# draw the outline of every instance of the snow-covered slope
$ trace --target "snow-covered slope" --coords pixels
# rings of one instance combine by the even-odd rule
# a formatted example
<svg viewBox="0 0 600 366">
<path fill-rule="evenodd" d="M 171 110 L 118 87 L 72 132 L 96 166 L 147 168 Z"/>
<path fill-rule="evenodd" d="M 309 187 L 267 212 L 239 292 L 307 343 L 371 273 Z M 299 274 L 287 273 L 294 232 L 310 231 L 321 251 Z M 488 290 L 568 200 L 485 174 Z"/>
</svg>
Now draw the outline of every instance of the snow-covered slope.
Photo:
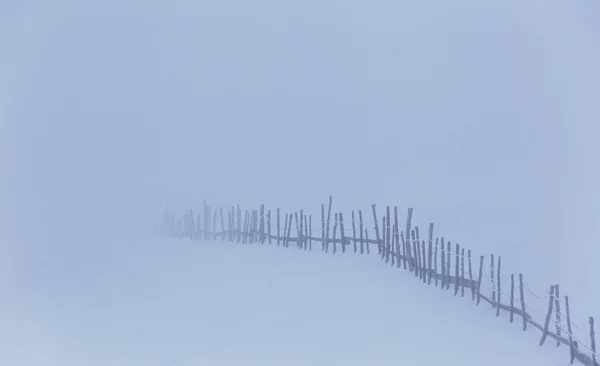
<svg viewBox="0 0 600 366">
<path fill-rule="evenodd" d="M 8 326 L 19 332 L 0 336 L 4 350 L 0 355 L 0 363 L 6 365 L 177 366 L 290 365 L 381 365 L 390 363 L 416 366 L 445 365 L 551 366 L 568 364 L 568 353 L 549 344 L 538 349 L 539 331 L 521 332 L 519 322 L 510 324 L 506 316 L 496 319 L 494 310 L 487 304 L 477 307 L 438 288 L 425 286 L 407 272 L 385 266 L 376 255 L 362 256 L 349 253 L 335 255 L 267 245 L 239 245 L 222 241 L 206 242 L 167 239 L 112 244 L 78 258 L 77 262 L 54 260 L 54 265 L 45 262 L 43 253 L 34 261 L 47 276 L 48 287 L 26 294 L 11 311 Z M 68 279 L 52 277 L 55 265 L 71 271 Z M 26 341 L 30 347 L 19 348 Z"/>
</svg>

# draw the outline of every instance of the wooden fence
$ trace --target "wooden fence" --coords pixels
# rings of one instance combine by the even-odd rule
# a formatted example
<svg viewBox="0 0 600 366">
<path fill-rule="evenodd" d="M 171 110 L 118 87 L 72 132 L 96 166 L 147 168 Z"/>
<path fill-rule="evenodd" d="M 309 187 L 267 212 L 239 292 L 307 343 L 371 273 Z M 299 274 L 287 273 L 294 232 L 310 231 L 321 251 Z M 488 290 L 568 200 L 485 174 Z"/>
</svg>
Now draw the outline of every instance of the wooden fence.
<svg viewBox="0 0 600 366">
<path fill-rule="evenodd" d="M 223 208 L 213 209 L 204 202 L 203 213 L 195 215 L 192 209 L 188 209 L 182 217 L 176 217 L 164 211 L 162 220 L 155 230 L 157 235 L 173 237 L 185 237 L 195 240 L 220 240 L 246 244 L 276 245 L 286 247 L 292 246 L 305 250 L 313 250 L 313 242 L 324 252 L 352 252 L 364 255 L 377 254 L 385 263 L 411 272 L 421 282 L 448 290 L 453 289 L 454 296 L 469 297 L 478 307 L 482 301 L 491 304 L 496 310 L 496 317 L 503 311 L 509 312 L 509 322 L 515 322 L 515 316 L 520 317 L 524 332 L 530 326 L 541 331 L 539 346 L 543 345 L 551 337 L 558 346 L 565 345 L 569 348 L 571 364 L 576 360 L 585 365 L 597 366 L 593 316 L 589 317 L 590 333 L 590 347 L 586 346 L 573 335 L 568 296 L 561 297 L 558 285 L 550 285 L 546 315 L 542 322 L 535 321 L 527 311 L 525 295 L 527 287 L 522 274 L 510 274 L 510 294 L 506 295 L 502 289 L 502 257 L 489 255 L 489 276 L 486 280 L 491 280 L 491 295 L 483 294 L 485 256 L 479 256 L 479 270 L 474 274 L 471 252 L 457 244 L 434 236 L 434 223 L 429 224 L 427 235 L 424 239 L 418 227 L 412 224 L 413 209 L 409 207 L 403 229 L 399 225 L 398 207 L 387 206 L 382 216 L 378 215 L 376 205 L 371 205 L 372 229 L 367 228 L 366 214 L 362 210 L 352 211 L 349 223 L 341 213 L 332 213 L 332 197 L 329 197 L 327 209 L 321 204 L 321 237 L 313 235 L 313 216 L 302 211 L 283 214 L 280 209 L 266 210 L 264 204 L 257 210 L 241 210 L 240 206 L 227 208 L 227 221 Z M 565 308 L 561 309 L 559 299 L 563 299 Z"/>
</svg>

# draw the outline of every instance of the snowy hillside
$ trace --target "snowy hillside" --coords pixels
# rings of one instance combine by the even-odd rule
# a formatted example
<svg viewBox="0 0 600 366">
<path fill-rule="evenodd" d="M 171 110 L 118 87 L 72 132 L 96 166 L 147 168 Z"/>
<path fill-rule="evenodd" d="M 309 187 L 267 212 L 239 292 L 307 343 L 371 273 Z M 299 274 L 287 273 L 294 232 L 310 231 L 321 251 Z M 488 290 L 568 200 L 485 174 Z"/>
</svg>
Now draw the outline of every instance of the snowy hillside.
<svg viewBox="0 0 600 366">
<path fill-rule="evenodd" d="M 61 263 L 73 272 L 69 281 L 48 277 L 51 287 L 19 300 L 27 307 L 14 310 L 8 326 L 19 332 L 2 335 L 3 350 L 0 361 L 4 365 L 176 366 L 291 365 L 381 365 L 390 363 L 419 366 L 440 365 L 556 366 L 568 364 L 568 353 L 551 345 L 537 349 L 538 333 L 520 331 L 519 324 L 497 319 L 491 306 L 476 307 L 437 288 L 424 286 L 406 272 L 384 266 L 377 256 L 333 255 L 274 246 L 240 245 L 220 241 L 194 242 L 186 240 L 156 239 L 137 242 L 123 242 L 117 247 L 98 249 L 88 257 L 81 256 L 78 263 Z M 93 265 L 102 257 L 108 260 L 100 267 Z M 21 342 L 28 342 L 32 347 L 20 348 Z"/>
<path fill-rule="evenodd" d="M 487 309 L 405 280 L 407 273 L 387 268 L 375 259 L 324 256 L 227 245 L 227 251 L 187 241 L 160 241 L 144 236 L 164 203 L 173 214 L 201 205 L 204 197 L 215 207 L 233 205 L 254 209 L 262 204 L 290 213 L 302 208 L 315 215 L 327 195 L 336 197 L 336 213 L 387 205 L 416 208 L 414 220 L 423 229 L 434 222 L 437 235 L 472 250 L 472 258 L 502 257 L 502 289 L 510 289 L 510 274 L 525 274 L 527 311 L 543 321 L 548 306 L 550 286 L 560 285 L 560 307 L 568 294 L 577 338 L 590 348 L 588 316 L 600 317 L 600 295 L 596 278 L 600 237 L 600 175 L 597 170 L 600 103 L 600 1 L 527 0 L 427 2 L 306 0 L 142 1 L 0 0 L 0 325 L 0 365 L 39 366 L 165 364 L 167 357 L 179 357 L 180 364 L 207 357 L 220 336 L 199 345 L 200 325 L 212 326 L 211 319 L 228 320 L 214 309 L 219 300 L 192 298 L 215 290 L 244 304 L 233 280 L 225 281 L 220 290 L 205 284 L 234 275 L 227 260 L 235 261 L 259 294 L 268 284 L 257 275 L 301 287 L 295 272 L 308 282 L 298 296 L 324 299 L 341 313 L 326 312 L 330 319 L 316 318 L 314 304 L 293 313 L 306 325 L 345 323 L 357 297 L 381 308 L 367 308 L 369 320 L 357 317 L 353 320 L 370 348 L 345 347 L 346 354 L 382 360 L 387 350 L 398 358 L 406 351 L 385 342 L 418 344 L 398 329 L 412 321 L 458 322 L 449 310 L 444 316 L 426 308 L 439 296 L 440 310 L 457 302 L 456 313 L 471 312 L 487 325 L 470 347 L 471 357 L 507 349 L 482 346 L 508 337 L 484 339 L 506 330 L 528 351 L 488 358 L 515 357 L 515 362 L 531 357 L 566 360 L 562 345 L 554 358 L 553 339 L 537 350 L 538 332 L 522 332 Z M 315 330 L 308 347 L 315 359 L 327 336 L 329 357 L 342 348 L 325 328 Z M 246 321 L 229 308 L 243 338 L 255 324 L 269 322 L 263 315 L 253 318 L 233 304 Z M 425 307 L 430 318 L 401 312 L 399 303 L 418 288 L 427 303 L 406 303 L 406 309 Z M 253 272 L 285 258 L 304 265 L 286 264 L 291 272 L 281 277 Z M 413 330 L 425 355 L 445 346 Z M 238 345 L 238 353 L 213 349 L 214 356 L 252 358 Z M 291 356 L 303 349 L 292 338 L 279 337 Z M 438 326 L 430 337 L 444 337 L 458 349 L 458 337 L 446 336 L 449 330 Z M 339 288 L 326 281 L 317 286 L 311 267 L 326 274 Z M 255 309 L 262 299 L 244 297 L 248 309 Z M 292 332 L 277 322 L 266 330 Z M 210 314 L 202 313 L 201 303 L 213 308 Z M 369 276 L 385 277 L 387 281 L 368 280 Z M 277 338 L 263 333 L 265 343 Z M 211 268 L 222 259 L 225 267 Z M 287 307 L 286 297 L 277 304 Z"/>
</svg>

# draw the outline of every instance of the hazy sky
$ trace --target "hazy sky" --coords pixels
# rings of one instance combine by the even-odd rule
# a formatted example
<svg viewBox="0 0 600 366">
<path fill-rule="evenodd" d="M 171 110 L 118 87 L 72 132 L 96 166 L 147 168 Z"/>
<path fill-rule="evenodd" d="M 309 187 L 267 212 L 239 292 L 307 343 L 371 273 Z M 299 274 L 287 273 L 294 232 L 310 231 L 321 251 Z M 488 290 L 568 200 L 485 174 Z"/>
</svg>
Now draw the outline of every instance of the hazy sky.
<svg viewBox="0 0 600 366">
<path fill-rule="evenodd" d="M 118 235 L 145 235 L 166 204 L 177 210 L 209 199 L 213 204 L 279 207 L 288 211 L 303 208 L 318 214 L 320 205 L 331 194 L 338 210 L 365 209 L 372 203 L 415 207 L 417 224 L 436 222 L 438 233 L 480 252 L 502 254 L 519 269 L 585 292 L 595 290 L 595 284 L 580 279 L 596 269 L 600 228 L 600 181 L 597 167 L 600 105 L 600 7 L 599 1 L 516 1 L 486 2 L 471 0 L 435 3 L 383 1 L 173 1 L 85 2 L 0 1 L 0 180 L 0 200 L 5 264 L 16 272 L 31 270 L 28 255 L 43 246 L 69 256 L 70 238 L 109 238 Z"/>
</svg>

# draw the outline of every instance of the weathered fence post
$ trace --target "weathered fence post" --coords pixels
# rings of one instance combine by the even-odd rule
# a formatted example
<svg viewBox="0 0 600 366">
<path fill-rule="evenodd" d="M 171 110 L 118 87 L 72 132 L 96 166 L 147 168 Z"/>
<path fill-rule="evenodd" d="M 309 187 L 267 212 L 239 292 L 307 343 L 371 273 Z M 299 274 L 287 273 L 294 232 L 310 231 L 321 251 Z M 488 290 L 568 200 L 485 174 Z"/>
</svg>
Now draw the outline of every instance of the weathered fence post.
<svg viewBox="0 0 600 366">
<path fill-rule="evenodd" d="M 556 322 L 556 333 L 559 338 L 561 335 L 561 328 L 560 324 L 561 324 L 560 302 L 560 293 L 559 286 L 557 283 L 555 286 L 555 300 Z M 557 347 L 559 347 L 561 342 L 557 340 Z"/>
<path fill-rule="evenodd" d="M 524 287 L 523 274 L 519 272 L 519 278 L 520 296 L 521 308 L 522 312 L 523 326 L 523 330 L 526 331 L 527 327 L 527 322 L 525 309 L 526 309 L 525 301 L 524 296 Z"/>
<path fill-rule="evenodd" d="M 548 308 L 543 328 L 543 333 L 539 343 L 539 347 L 543 345 L 548 334 L 549 325 L 553 310 L 554 298 L 554 286 L 553 284 L 550 288 L 550 292 Z"/>
<path fill-rule="evenodd" d="M 591 346 L 592 352 L 592 364 L 593 366 L 597 366 L 596 357 L 596 350 L 594 322 L 594 318 L 591 316 L 589 317 L 590 331 Z"/>
<path fill-rule="evenodd" d="M 343 217 L 343 213 L 339 213 L 340 231 L 342 243 L 342 253 L 345 253 L 346 249 L 346 239 L 345 235 Z"/>
<path fill-rule="evenodd" d="M 573 364 L 575 356 L 575 353 L 573 341 L 571 323 L 570 316 L 569 301 L 568 296 L 565 296 L 565 307 L 567 323 L 568 336 L 570 355 L 570 363 Z"/>
<path fill-rule="evenodd" d="M 456 296 L 458 294 L 459 286 L 459 271 L 460 257 L 459 259 L 460 251 L 460 247 L 458 243 L 455 243 L 455 253 L 456 251 L 455 258 L 455 291 L 454 295 Z"/>
<path fill-rule="evenodd" d="M 495 274 L 494 273 L 494 266 L 495 262 L 494 257 L 495 259 L 494 254 L 490 254 L 490 273 L 491 277 L 492 297 L 492 304 L 493 308 L 495 306 L 496 298 L 496 290 L 494 278 Z"/>
<path fill-rule="evenodd" d="M 411 225 L 413 209 L 409 207 L 408 210 L 406 223 L 406 227 L 404 232 L 406 237 L 403 241 L 404 243 L 404 247 L 403 251 L 405 255 L 404 256 L 404 269 L 408 268 L 407 267 L 407 260 L 408 262 L 409 271 L 413 271 L 412 257 L 410 250 L 410 241 Z M 409 258 L 406 258 L 408 254 Z"/>
<path fill-rule="evenodd" d="M 433 242 L 433 237 L 434 223 L 430 223 L 429 227 L 428 238 L 428 262 L 427 269 L 428 279 L 427 281 L 428 285 L 431 285 L 432 275 L 432 270 Z"/>
<path fill-rule="evenodd" d="M 465 271 L 464 264 L 465 250 L 463 247 L 461 250 L 461 278 L 460 282 L 461 288 L 461 297 L 464 297 L 465 283 Z"/>
<path fill-rule="evenodd" d="M 355 216 L 355 212 L 356 211 L 352 210 L 351 219 L 352 217 L 352 223 L 353 239 L 353 243 L 354 253 L 357 253 L 357 244 L 356 231 Z"/>
<path fill-rule="evenodd" d="M 376 205 L 374 204 L 372 204 L 372 210 L 374 221 L 376 238 L 379 249 L 380 248 L 382 244 L 381 243 L 381 239 L 379 231 L 377 215 L 376 210 Z"/>
<path fill-rule="evenodd" d="M 269 245 L 272 245 L 272 238 L 271 221 L 271 210 L 268 210 L 267 215 L 267 225 L 268 237 L 268 241 Z"/>
<path fill-rule="evenodd" d="M 362 210 L 358 210 L 359 217 L 359 221 L 360 241 L 360 251 L 361 255 L 364 254 L 364 245 L 363 230 L 364 232 L 363 221 Z M 368 248 L 368 244 L 367 242 L 367 246 Z"/>
<path fill-rule="evenodd" d="M 337 250 L 336 235 L 338 223 L 338 215 L 339 214 L 335 213 L 334 218 L 333 235 L 333 254 L 336 254 Z"/>
<path fill-rule="evenodd" d="M 329 232 L 331 215 L 332 203 L 332 196 L 329 196 L 329 200 L 328 213 L 326 226 L 325 241 L 325 250 L 327 253 L 328 248 L 328 244 Z"/>
<path fill-rule="evenodd" d="M 477 307 L 480 303 L 481 287 L 482 277 L 483 275 L 484 255 L 480 256 L 480 263 L 478 280 L 477 285 L 477 303 L 476 301 Z"/>
<path fill-rule="evenodd" d="M 511 286 L 510 305 L 510 322 L 512 323 L 514 319 L 514 273 L 511 273 Z M 522 315 L 525 316 L 525 314 Z"/>
<path fill-rule="evenodd" d="M 498 256 L 497 280 L 497 305 L 496 314 L 497 318 L 500 314 L 501 296 L 501 256 Z"/>
<path fill-rule="evenodd" d="M 439 242 L 439 238 L 436 238 L 435 244 L 434 255 L 433 254 L 434 262 L 434 269 L 435 285 L 437 288 L 438 284 L 438 268 L 437 264 L 438 262 L 437 257 Z"/>
<path fill-rule="evenodd" d="M 444 289 L 446 285 L 447 280 L 446 275 L 446 263 L 445 244 L 445 240 L 443 236 L 441 239 L 441 289 Z"/>
</svg>

